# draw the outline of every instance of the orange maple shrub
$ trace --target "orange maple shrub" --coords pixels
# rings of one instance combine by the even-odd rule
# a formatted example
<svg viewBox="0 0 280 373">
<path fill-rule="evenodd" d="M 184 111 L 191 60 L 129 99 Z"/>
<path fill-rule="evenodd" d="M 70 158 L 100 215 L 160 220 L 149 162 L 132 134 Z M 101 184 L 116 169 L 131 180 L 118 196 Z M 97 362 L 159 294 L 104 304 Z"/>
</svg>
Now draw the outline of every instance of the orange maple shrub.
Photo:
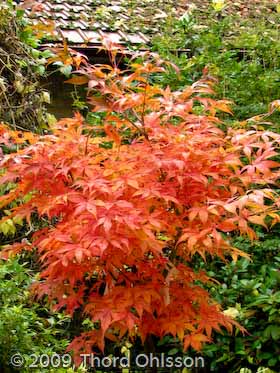
<svg viewBox="0 0 280 373">
<path fill-rule="evenodd" d="M 218 110 L 228 112 L 227 102 L 211 99 L 211 81 L 206 77 L 190 86 L 175 92 L 152 83 L 154 76 L 165 69 L 164 62 L 153 56 L 147 56 L 143 63 L 135 62 L 124 73 L 114 62 L 112 66 L 97 66 L 83 65 L 71 82 L 79 84 L 87 82 L 89 87 L 89 101 L 93 106 L 93 111 L 104 112 L 104 128 L 106 136 L 91 136 L 92 127 L 77 113 L 74 118 L 62 120 L 55 125 L 50 135 L 26 137 L 29 145 L 4 158 L 1 167 L 6 170 L 1 179 L 1 183 L 16 182 L 16 186 L 0 199 L 1 207 L 7 206 L 11 201 L 18 201 L 11 215 L 26 219 L 29 224 L 33 213 L 52 222 L 47 227 L 36 232 L 31 242 L 24 241 L 5 248 L 3 255 L 36 248 L 42 266 L 41 279 L 34 288 L 38 296 L 46 295 L 55 310 L 65 309 L 70 315 L 78 308 L 95 323 L 96 329 L 76 337 L 70 346 L 75 352 L 91 353 L 93 345 L 104 351 L 106 339 L 115 341 L 124 337 L 132 339 L 138 337 L 144 342 L 149 334 L 161 337 L 168 334 L 180 338 L 185 349 L 191 347 L 199 350 L 203 342 L 211 341 L 212 331 L 225 327 L 231 331 L 234 322 L 223 313 L 201 284 L 210 280 L 205 274 L 192 269 L 192 257 L 197 253 L 205 259 L 216 256 L 235 259 L 243 253 L 231 246 L 227 233 L 236 231 L 255 239 L 252 223 L 264 225 L 279 222 L 277 197 L 269 185 L 275 184 L 279 175 L 279 164 L 271 159 L 277 154 L 280 140 L 279 135 L 271 132 L 236 130 L 223 131 L 216 126 L 220 122 L 215 115 Z M 1 134 L 2 143 L 18 142 L 18 136 L 3 127 Z M 108 150 L 101 146 L 104 141 L 112 141 L 113 145 Z M 26 134 L 21 133 L 20 142 L 24 142 Z"/>
</svg>

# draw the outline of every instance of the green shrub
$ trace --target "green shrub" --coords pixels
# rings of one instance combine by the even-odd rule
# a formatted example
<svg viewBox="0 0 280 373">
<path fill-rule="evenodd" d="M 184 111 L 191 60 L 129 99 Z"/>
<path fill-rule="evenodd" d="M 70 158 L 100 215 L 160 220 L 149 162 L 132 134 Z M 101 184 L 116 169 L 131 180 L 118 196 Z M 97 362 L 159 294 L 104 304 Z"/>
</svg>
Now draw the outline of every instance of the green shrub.
<svg viewBox="0 0 280 373">
<path fill-rule="evenodd" d="M 207 66 L 208 74 L 219 79 L 216 91 L 219 98 L 231 99 L 234 103 L 235 118 L 242 120 L 266 112 L 270 102 L 280 98 L 280 69 L 279 24 L 280 14 L 276 13 L 272 18 L 265 15 L 257 21 L 253 19 L 243 19 L 233 15 L 224 16 L 210 10 L 206 14 L 197 10 L 186 14 L 178 20 L 170 18 L 166 25 L 164 34 L 155 38 L 153 48 L 164 57 L 176 63 L 182 69 L 182 78 L 178 79 L 175 71 L 170 70 L 161 80 L 161 84 L 169 85 L 173 88 L 189 84 L 201 77 L 203 68 Z M 276 125 L 279 120 L 279 111 L 270 118 Z"/>
<path fill-rule="evenodd" d="M 207 371 L 237 373 L 246 368 L 242 373 L 260 373 L 260 367 L 267 367 L 266 373 L 280 371 L 280 348 L 279 344 L 280 334 L 280 316 L 279 312 L 280 298 L 280 238 L 261 234 L 260 240 L 252 243 L 246 239 L 241 237 L 235 238 L 235 246 L 252 255 L 252 261 L 243 258 L 234 263 L 224 263 L 218 260 L 209 265 L 197 258 L 193 262 L 197 269 L 205 269 L 209 276 L 215 276 L 219 283 L 212 283 L 209 287 L 212 296 L 220 303 L 227 314 L 235 318 L 241 325 L 245 327 L 248 333 L 244 335 L 237 329 L 233 336 L 226 332 L 216 334 L 212 344 L 205 345 L 201 354 L 205 359 L 205 364 Z M 158 348 L 164 348 L 165 353 L 175 351 L 181 355 L 183 353 L 172 338 L 165 338 Z M 189 350 L 188 355 L 193 354 Z"/>
<path fill-rule="evenodd" d="M 51 314 L 43 304 L 36 303 L 30 296 L 30 286 L 34 280 L 34 275 L 28 270 L 24 264 L 20 264 L 19 259 L 10 259 L 6 261 L 0 261 L 0 360 L 1 372 L 10 372 L 19 371 L 23 373 L 27 373 L 31 371 L 35 373 L 47 372 L 72 373 L 71 364 L 68 370 L 64 367 L 55 369 L 40 367 L 40 363 L 36 364 L 39 368 L 28 368 L 31 363 L 35 361 L 35 355 L 38 357 L 44 355 L 52 356 L 55 354 L 63 355 L 69 342 L 68 338 L 70 331 L 70 319 L 61 313 L 55 313 Z M 16 354 L 20 354 L 25 362 L 23 366 L 18 369 L 12 367 L 11 358 Z"/>
</svg>

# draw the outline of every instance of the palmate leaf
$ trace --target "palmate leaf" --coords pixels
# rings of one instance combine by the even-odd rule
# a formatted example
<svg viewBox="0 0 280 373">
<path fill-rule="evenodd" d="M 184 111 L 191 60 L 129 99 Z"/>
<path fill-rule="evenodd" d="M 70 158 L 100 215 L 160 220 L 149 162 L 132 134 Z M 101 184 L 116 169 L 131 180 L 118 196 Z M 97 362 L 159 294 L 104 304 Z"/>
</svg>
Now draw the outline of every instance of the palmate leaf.
<svg viewBox="0 0 280 373">
<path fill-rule="evenodd" d="M 153 89 L 148 76 L 164 69 L 164 63 L 153 56 L 149 61 L 134 66 L 134 71 L 125 73 L 117 68 L 85 66 L 84 75 L 99 81 L 94 87 L 100 96 L 91 99 L 95 111 L 104 110 L 105 141 L 113 141 L 115 145 L 110 149 L 102 149 L 100 139 L 91 138 L 82 131 L 87 126 L 80 115 L 60 121 L 52 127 L 52 135 L 40 136 L 26 148 L 4 158 L 1 167 L 6 168 L 1 182 L 17 182 L 16 187 L 0 198 L 3 206 L 30 194 L 30 200 L 23 200 L 11 212 L 9 219 L 16 217 L 29 219 L 34 211 L 41 217 L 56 218 L 57 223 L 34 234 L 31 247 L 36 248 L 44 269 L 40 281 L 33 289 L 40 296 L 47 295 L 56 310 L 64 308 L 71 316 L 78 307 L 95 323 L 99 323 L 99 329 L 76 338 L 70 346 L 77 354 L 81 351 L 91 351 L 92 344 L 104 350 L 106 338 L 115 339 L 140 337 L 143 343 L 150 334 L 161 337 L 171 335 L 180 339 L 185 348 L 201 349 L 202 343 L 210 341 L 212 331 L 225 327 L 230 330 L 236 323 L 221 312 L 205 290 L 196 284 L 208 281 L 203 273 L 196 273 L 190 266 L 192 256 L 198 254 L 206 260 L 208 255 L 224 258 L 231 256 L 234 260 L 243 253 L 233 247 L 224 233 L 234 231 L 254 238 L 253 224 L 266 224 L 266 216 L 270 216 L 274 223 L 279 221 L 277 194 L 264 185 L 276 183 L 279 177 L 278 165 L 271 158 L 278 152 L 280 136 L 270 132 L 231 130 L 225 133 L 217 127 L 217 118 L 213 117 L 215 109 L 226 110 L 225 104 L 203 96 L 204 113 L 198 116 L 192 113 L 192 97 L 211 90 L 204 80 L 181 92 Z M 3 255 L 26 248 L 30 249 L 29 245 L 23 243 L 5 248 Z M 123 142 L 122 129 L 124 123 L 131 131 L 132 143 Z M 244 152 L 248 155 L 245 165 Z"/>
</svg>

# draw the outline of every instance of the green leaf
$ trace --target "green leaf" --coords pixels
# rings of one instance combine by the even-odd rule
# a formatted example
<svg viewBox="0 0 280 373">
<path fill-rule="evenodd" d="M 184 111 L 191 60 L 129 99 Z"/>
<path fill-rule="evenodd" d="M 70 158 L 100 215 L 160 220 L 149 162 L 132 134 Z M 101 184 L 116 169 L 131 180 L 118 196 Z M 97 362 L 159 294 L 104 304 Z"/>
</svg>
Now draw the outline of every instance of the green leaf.
<svg viewBox="0 0 280 373">
<path fill-rule="evenodd" d="M 174 355 L 178 353 L 179 351 L 179 349 L 177 348 L 172 348 L 169 352 L 168 350 L 168 355 Z"/>
<path fill-rule="evenodd" d="M 242 342 L 241 338 L 236 338 L 235 343 L 235 353 L 240 355 L 244 355 L 246 354 L 245 350 L 245 347 L 243 341 Z"/>
<path fill-rule="evenodd" d="M 274 357 L 269 360 L 268 361 L 268 365 L 273 367 L 274 366 L 277 364 L 278 359 L 275 357 Z"/>
<path fill-rule="evenodd" d="M 10 219 L 8 219 L 0 224 L 0 229 L 5 236 L 10 235 L 8 234 L 14 235 L 16 233 L 16 229 L 14 224 L 12 220 Z"/>
<path fill-rule="evenodd" d="M 61 73 L 67 77 L 69 77 L 71 74 L 72 70 L 72 66 L 70 65 L 62 65 L 64 66 L 60 67 L 60 69 L 59 69 Z"/>
<path fill-rule="evenodd" d="M 12 218 L 14 219 L 13 220 L 14 224 L 16 224 L 22 226 L 23 224 L 23 219 L 21 217 L 17 216 L 16 216 Z"/>
<path fill-rule="evenodd" d="M 280 340 L 280 326 L 274 325 L 272 329 L 271 330 L 271 336 L 275 341 Z"/>
<path fill-rule="evenodd" d="M 226 5 L 225 0 L 212 0 L 212 6 L 215 11 L 219 12 L 224 9 Z"/>
<path fill-rule="evenodd" d="M 38 65 L 36 68 L 37 73 L 41 76 L 42 76 L 44 75 L 46 70 L 44 66 L 42 65 Z"/>
</svg>

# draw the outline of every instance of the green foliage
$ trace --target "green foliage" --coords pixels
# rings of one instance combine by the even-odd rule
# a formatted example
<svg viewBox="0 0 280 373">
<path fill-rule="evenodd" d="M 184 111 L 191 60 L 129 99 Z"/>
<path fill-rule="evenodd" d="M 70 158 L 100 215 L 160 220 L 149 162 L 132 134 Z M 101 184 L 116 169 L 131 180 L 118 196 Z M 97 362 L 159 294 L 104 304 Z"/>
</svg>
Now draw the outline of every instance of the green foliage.
<svg viewBox="0 0 280 373">
<path fill-rule="evenodd" d="M 264 16 L 257 21 L 248 19 L 242 19 L 235 15 L 222 16 L 210 9 L 205 15 L 197 10 L 186 14 L 178 20 L 171 19 L 167 22 L 164 36 L 155 38 L 154 43 L 154 50 L 177 64 L 181 68 L 182 74 L 179 80 L 176 72 L 170 69 L 169 73 L 162 77 L 161 83 L 177 88 L 189 84 L 201 76 L 203 68 L 207 66 L 207 73 L 219 79 L 219 83 L 215 90 L 219 98 L 226 97 L 234 102 L 233 110 L 237 119 L 243 120 L 267 111 L 269 103 L 280 98 L 280 86 L 279 82 L 280 76 L 279 62 L 280 58 L 279 37 L 279 20 L 280 16 L 277 12 L 273 18 Z M 276 124 L 280 117 L 279 112 L 269 118 Z"/>
<path fill-rule="evenodd" d="M 69 335 L 70 319 L 61 313 L 57 313 L 51 314 L 44 305 L 34 302 L 30 296 L 30 286 L 35 279 L 34 275 L 27 269 L 25 264 L 21 264 L 18 259 L 10 259 L 6 261 L 0 261 L 0 365 L 3 372 L 13 372 L 14 370 L 10 364 L 10 360 L 13 355 L 19 353 L 24 358 L 25 362 L 24 366 L 20 368 L 20 372 L 25 373 L 30 372 L 29 366 L 34 360 L 31 355 L 34 354 L 37 356 L 44 354 L 51 356 L 54 354 L 64 354 L 68 344 L 67 335 Z M 50 372 L 53 370 L 41 368 L 31 370 L 35 373 Z M 56 369 L 55 372 L 67 373 L 71 373 L 72 369 Z"/>
<path fill-rule="evenodd" d="M 280 368 L 279 340 L 280 336 L 280 316 L 279 312 L 280 298 L 280 239 L 274 234 L 269 235 L 261 233 L 259 241 L 251 242 L 244 238 L 238 237 L 234 239 L 236 246 L 252 256 L 252 261 L 243 258 L 234 263 L 223 263 L 219 261 L 212 263 L 210 268 L 200 261 L 196 267 L 206 269 L 210 276 L 214 275 L 220 284 L 212 284 L 210 290 L 213 297 L 221 303 L 226 313 L 237 319 L 239 323 L 247 329 L 248 334 L 244 335 L 237 331 L 234 337 L 225 332 L 224 335 L 216 335 L 213 344 L 204 346 L 203 354 L 208 361 L 211 371 L 220 372 L 239 372 L 241 368 L 248 367 L 255 373 L 260 366 L 268 367 L 278 372 Z"/>
</svg>

